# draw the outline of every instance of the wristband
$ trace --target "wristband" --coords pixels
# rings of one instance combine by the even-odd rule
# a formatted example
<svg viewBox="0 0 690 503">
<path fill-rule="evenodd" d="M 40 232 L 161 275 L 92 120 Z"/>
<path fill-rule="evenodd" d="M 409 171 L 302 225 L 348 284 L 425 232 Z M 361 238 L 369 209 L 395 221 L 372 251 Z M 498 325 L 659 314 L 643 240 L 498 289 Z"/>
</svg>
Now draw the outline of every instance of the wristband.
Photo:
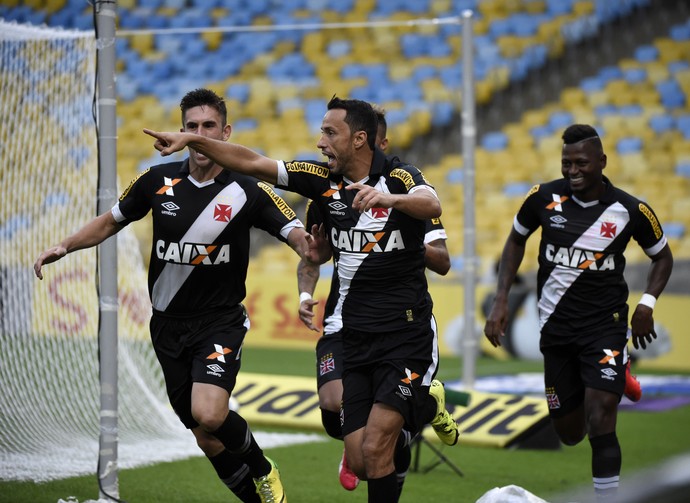
<svg viewBox="0 0 690 503">
<path fill-rule="evenodd" d="M 302 292 L 301 294 L 300 292 L 299 298 L 300 304 L 307 300 L 311 300 L 312 299 L 312 295 L 310 293 L 306 292 Z"/>
<path fill-rule="evenodd" d="M 650 309 L 654 309 L 655 304 L 657 299 L 652 295 L 650 294 L 644 293 L 638 303 L 639 304 L 649 307 Z"/>
</svg>

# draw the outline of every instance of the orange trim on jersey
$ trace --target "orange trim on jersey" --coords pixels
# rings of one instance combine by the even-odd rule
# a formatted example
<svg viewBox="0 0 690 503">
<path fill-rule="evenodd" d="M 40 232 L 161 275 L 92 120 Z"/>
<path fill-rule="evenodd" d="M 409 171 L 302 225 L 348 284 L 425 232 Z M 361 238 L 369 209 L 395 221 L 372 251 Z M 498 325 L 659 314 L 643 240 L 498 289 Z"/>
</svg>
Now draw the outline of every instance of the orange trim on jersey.
<svg viewBox="0 0 690 503">
<path fill-rule="evenodd" d="M 547 207 L 545 208 L 550 210 L 555 208 L 555 207 L 569 199 L 569 197 L 567 196 L 561 196 L 560 200 L 559 202 L 555 201 L 552 202 L 546 206 Z"/>
<path fill-rule="evenodd" d="M 183 179 L 173 179 L 171 183 L 171 185 L 165 185 L 156 192 L 157 196 L 163 194 L 168 190 L 181 181 Z"/>
</svg>

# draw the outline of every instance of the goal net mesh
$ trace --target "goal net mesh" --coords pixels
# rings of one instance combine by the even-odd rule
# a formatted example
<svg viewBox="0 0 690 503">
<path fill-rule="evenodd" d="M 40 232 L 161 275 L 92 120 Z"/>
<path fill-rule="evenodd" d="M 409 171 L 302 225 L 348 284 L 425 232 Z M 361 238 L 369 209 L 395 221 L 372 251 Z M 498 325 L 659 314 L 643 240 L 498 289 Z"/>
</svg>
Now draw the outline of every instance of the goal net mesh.
<svg viewBox="0 0 690 503">
<path fill-rule="evenodd" d="M 98 171 L 97 135 L 92 110 L 95 83 L 96 45 L 93 33 L 31 27 L 0 21 L 0 100 L 5 120 L 0 132 L 0 184 L 3 188 L 0 206 L 0 478 L 12 480 L 45 480 L 95 472 L 98 455 L 99 421 L 99 357 L 98 338 L 97 249 L 81 250 L 45 267 L 43 282 L 34 277 L 33 263 L 41 251 L 55 244 L 96 216 Z M 146 276 L 136 237 L 128 227 L 118 234 L 119 279 L 119 450 L 121 468 L 200 453 L 191 435 L 184 429 L 168 405 L 161 373 L 147 335 L 150 304 L 146 290 Z"/>
</svg>

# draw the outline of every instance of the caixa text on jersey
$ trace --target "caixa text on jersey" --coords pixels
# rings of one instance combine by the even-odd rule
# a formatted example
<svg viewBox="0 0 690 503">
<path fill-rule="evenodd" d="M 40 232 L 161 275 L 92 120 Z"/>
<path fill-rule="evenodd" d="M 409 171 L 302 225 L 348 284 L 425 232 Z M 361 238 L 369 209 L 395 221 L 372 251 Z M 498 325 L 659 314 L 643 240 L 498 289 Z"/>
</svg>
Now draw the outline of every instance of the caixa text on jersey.
<svg viewBox="0 0 690 503">
<path fill-rule="evenodd" d="M 162 240 L 157 240 L 155 250 L 158 259 L 173 263 L 192 265 L 216 265 L 230 262 L 230 244 L 212 245 L 192 243 L 178 243 L 174 242 L 168 243 Z"/>
<path fill-rule="evenodd" d="M 615 264 L 614 255 L 601 252 L 580 249 L 573 247 L 557 247 L 552 244 L 546 244 L 544 256 L 547 260 L 555 264 L 561 265 L 566 267 L 599 271 L 611 270 L 615 270 Z"/>
</svg>

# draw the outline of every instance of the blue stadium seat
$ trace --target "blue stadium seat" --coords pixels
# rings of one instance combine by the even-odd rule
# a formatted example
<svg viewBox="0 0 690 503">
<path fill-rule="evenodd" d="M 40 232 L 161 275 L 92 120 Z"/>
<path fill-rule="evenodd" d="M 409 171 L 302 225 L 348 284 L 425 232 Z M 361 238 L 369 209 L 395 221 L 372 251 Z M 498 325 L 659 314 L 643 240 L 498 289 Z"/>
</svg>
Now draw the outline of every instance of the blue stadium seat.
<svg viewBox="0 0 690 503">
<path fill-rule="evenodd" d="M 669 114 L 665 113 L 652 116 L 649 120 L 649 125 L 651 129 L 655 132 L 655 134 L 659 135 L 671 130 L 675 127 L 675 119 Z"/>
<path fill-rule="evenodd" d="M 574 123 L 575 121 L 573 114 L 569 112 L 565 111 L 555 111 L 550 114 L 548 124 L 552 130 L 561 130 Z"/>
<path fill-rule="evenodd" d="M 32 217 L 28 214 L 15 214 L 8 217 L 4 225 L 0 225 L 0 240 L 11 240 L 17 232 L 30 228 L 32 224 Z"/>
<path fill-rule="evenodd" d="M 678 163 L 675 168 L 675 173 L 679 176 L 690 179 L 690 161 L 684 161 L 679 163 Z"/>
<path fill-rule="evenodd" d="M 643 45 L 636 48 L 634 54 L 634 58 L 639 62 L 643 63 L 647 63 L 652 62 L 657 60 L 659 56 L 659 51 L 655 46 L 651 45 Z"/>
<path fill-rule="evenodd" d="M 41 205 L 41 209 L 45 211 L 50 210 L 54 208 L 65 207 L 71 203 L 71 199 L 69 193 L 64 191 L 56 190 L 57 191 L 47 194 Z"/>
<path fill-rule="evenodd" d="M 669 36 L 673 41 L 681 42 L 690 40 L 690 23 L 686 23 L 673 26 L 669 32 Z"/>
<path fill-rule="evenodd" d="M 643 146 L 643 142 L 641 138 L 637 137 L 624 137 L 619 140 L 616 145 L 616 149 L 619 154 L 626 154 L 637 153 L 641 151 Z"/>
<path fill-rule="evenodd" d="M 529 191 L 532 186 L 532 184 L 528 182 L 513 182 L 505 184 L 503 190 L 503 194 L 507 197 L 522 197 Z"/>
<path fill-rule="evenodd" d="M 463 183 L 464 179 L 464 173 L 462 168 L 453 168 L 448 170 L 445 178 L 448 183 L 452 185 L 458 185 Z"/>
<path fill-rule="evenodd" d="M 500 131 L 486 133 L 484 136 L 483 136 L 480 143 L 483 148 L 488 151 L 492 152 L 497 151 L 501 151 L 507 148 L 508 144 L 508 136 L 504 133 Z"/>
<path fill-rule="evenodd" d="M 607 83 L 613 80 L 617 80 L 625 77 L 621 68 L 617 66 L 612 65 L 610 66 L 605 66 L 599 70 L 598 74 L 603 81 Z"/>
<path fill-rule="evenodd" d="M 530 128 L 530 133 L 535 143 L 535 144 L 539 144 L 540 140 L 547 137 L 551 136 L 553 133 L 553 129 L 548 125 L 541 125 L 543 126 L 538 126 Z"/>
<path fill-rule="evenodd" d="M 679 239 L 685 236 L 685 225 L 680 222 L 672 222 L 665 222 L 663 225 L 664 234 L 669 238 L 674 239 Z"/>
<path fill-rule="evenodd" d="M 677 129 L 681 132 L 685 140 L 690 140 L 690 114 L 685 114 L 681 115 L 676 118 L 676 125 Z"/>
<path fill-rule="evenodd" d="M 681 71 L 687 70 L 690 66 L 690 63 L 687 61 L 680 60 L 678 61 L 668 62 L 668 68 L 669 72 L 673 75 Z"/>
<path fill-rule="evenodd" d="M 684 106 L 686 102 L 685 95 L 682 88 L 679 85 L 677 81 L 671 79 L 669 80 L 663 81 L 656 84 L 656 88 L 664 107 L 670 109 L 680 108 Z"/>
<path fill-rule="evenodd" d="M 581 80 L 579 86 L 584 92 L 589 93 L 600 91 L 605 88 L 606 82 L 601 77 L 597 76 L 591 76 L 593 77 L 588 77 Z"/>
<path fill-rule="evenodd" d="M 448 101 L 441 101 L 433 104 L 432 117 L 432 125 L 436 127 L 439 126 L 446 126 L 451 124 L 455 115 L 455 107 L 453 103 Z"/>
<path fill-rule="evenodd" d="M 648 77 L 646 69 L 642 68 L 631 68 L 623 70 L 623 74 L 624 78 L 628 83 L 632 84 L 636 84 L 641 83 L 646 81 Z"/>
</svg>

